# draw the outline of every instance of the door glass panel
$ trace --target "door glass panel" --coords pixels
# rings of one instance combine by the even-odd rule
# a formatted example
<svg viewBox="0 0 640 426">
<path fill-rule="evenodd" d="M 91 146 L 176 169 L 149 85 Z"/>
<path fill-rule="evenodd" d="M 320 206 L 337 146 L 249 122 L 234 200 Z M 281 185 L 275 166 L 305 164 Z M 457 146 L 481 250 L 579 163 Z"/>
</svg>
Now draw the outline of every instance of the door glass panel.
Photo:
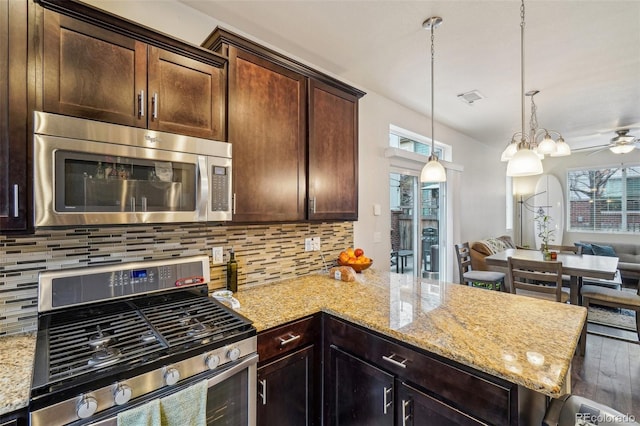
<svg viewBox="0 0 640 426">
<path fill-rule="evenodd" d="M 405 175 L 398 173 L 390 173 L 391 236 L 391 271 L 403 274 L 438 279 L 443 269 L 444 260 L 440 254 L 441 240 L 443 236 L 444 198 L 445 184 L 420 182 L 417 176 Z"/>
<path fill-rule="evenodd" d="M 139 211 L 159 212 L 196 211 L 196 164 L 167 162 L 125 157 L 118 157 L 63 151 L 56 151 L 55 156 L 56 169 L 55 196 L 55 209 L 60 212 L 124 212 Z"/>
<path fill-rule="evenodd" d="M 248 424 L 249 406 L 249 373 L 247 368 L 209 389 L 207 395 L 207 405 L 206 409 L 207 425 L 211 425 L 220 426 L 225 425 L 232 426 Z"/>
</svg>

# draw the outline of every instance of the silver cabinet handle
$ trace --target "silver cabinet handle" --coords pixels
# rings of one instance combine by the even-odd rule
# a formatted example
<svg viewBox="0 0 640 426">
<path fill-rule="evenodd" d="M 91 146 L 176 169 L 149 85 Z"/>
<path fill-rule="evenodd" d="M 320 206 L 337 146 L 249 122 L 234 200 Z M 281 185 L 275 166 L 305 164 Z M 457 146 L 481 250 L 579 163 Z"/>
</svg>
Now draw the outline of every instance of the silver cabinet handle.
<svg viewBox="0 0 640 426">
<path fill-rule="evenodd" d="M 393 405 L 393 401 L 392 394 L 393 388 L 392 386 L 388 388 L 386 387 L 383 388 L 383 413 L 386 414 L 388 413 L 388 409 Z"/>
<path fill-rule="evenodd" d="M 310 202 L 309 209 L 311 213 L 315 213 L 316 211 L 316 197 L 312 197 L 310 200 Z"/>
<path fill-rule="evenodd" d="M 382 356 L 382 359 L 395 365 L 402 368 L 406 368 L 407 366 L 406 365 L 407 359 L 404 359 L 400 361 L 399 361 L 393 358 L 397 356 L 397 355 L 393 353 L 391 355 L 387 356 Z"/>
<path fill-rule="evenodd" d="M 13 203 L 14 201 L 13 216 L 15 218 L 19 217 L 19 185 L 14 183 L 13 188 Z"/>
<path fill-rule="evenodd" d="M 232 214 L 235 214 L 236 212 L 236 193 L 233 193 L 232 196 Z"/>
<path fill-rule="evenodd" d="M 266 379 L 263 379 L 258 381 L 261 387 L 261 392 L 258 393 L 261 399 L 262 405 L 266 405 L 267 403 L 267 384 Z"/>
<path fill-rule="evenodd" d="M 139 117 L 141 118 L 145 116 L 145 103 L 144 90 L 141 90 L 138 96 L 139 107 L 138 112 Z"/>
<path fill-rule="evenodd" d="M 407 422 L 411 419 L 411 414 L 409 409 L 411 404 L 411 400 L 404 400 L 403 398 L 402 403 L 402 426 L 406 426 L 410 423 Z"/>
<path fill-rule="evenodd" d="M 156 91 L 153 95 L 152 100 L 152 117 L 153 119 L 157 119 L 158 117 L 158 94 Z"/>
<path fill-rule="evenodd" d="M 286 339 L 282 337 L 278 337 L 278 338 L 280 341 L 280 346 L 284 346 L 290 343 L 299 339 L 300 339 L 301 335 L 294 335 L 290 333 L 289 332 L 289 337 L 290 338 Z"/>
</svg>

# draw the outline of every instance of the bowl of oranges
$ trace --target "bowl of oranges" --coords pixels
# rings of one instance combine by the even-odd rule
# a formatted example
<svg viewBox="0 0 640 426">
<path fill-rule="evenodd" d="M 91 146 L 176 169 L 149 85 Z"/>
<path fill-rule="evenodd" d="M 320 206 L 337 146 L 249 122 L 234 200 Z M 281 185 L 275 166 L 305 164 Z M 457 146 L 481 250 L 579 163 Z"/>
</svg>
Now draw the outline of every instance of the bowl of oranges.
<svg viewBox="0 0 640 426">
<path fill-rule="evenodd" d="M 365 256 L 363 249 L 359 248 L 354 249 L 350 247 L 345 250 L 340 252 L 339 256 L 337 261 L 339 265 L 344 266 L 348 266 L 352 267 L 355 271 L 359 273 L 368 268 L 372 265 L 372 259 Z"/>
</svg>

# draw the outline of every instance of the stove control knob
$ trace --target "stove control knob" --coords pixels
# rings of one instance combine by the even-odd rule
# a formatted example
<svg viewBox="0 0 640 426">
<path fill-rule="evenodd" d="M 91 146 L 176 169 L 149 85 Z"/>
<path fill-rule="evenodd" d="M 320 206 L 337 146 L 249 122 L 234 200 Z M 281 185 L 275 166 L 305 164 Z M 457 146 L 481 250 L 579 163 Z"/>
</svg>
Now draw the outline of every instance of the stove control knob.
<svg viewBox="0 0 640 426">
<path fill-rule="evenodd" d="M 122 383 L 118 383 L 115 387 L 113 394 L 115 405 L 121 405 L 126 404 L 130 399 L 132 395 L 132 390 L 130 386 Z"/>
<path fill-rule="evenodd" d="M 240 349 L 236 347 L 233 347 L 229 349 L 227 353 L 227 357 L 232 361 L 236 361 L 240 356 Z"/>
<path fill-rule="evenodd" d="M 98 407 L 98 403 L 95 397 L 87 395 L 82 395 L 79 399 L 76 409 L 76 413 L 79 418 L 84 419 L 91 417 L 96 412 Z"/>
<path fill-rule="evenodd" d="M 211 370 L 213 370 L 219 366 L 220 362 L 220 357 L 216 354 L 211 354 L 206 357 L 205 362 L 207 367 Z"/>
<path fill-rule="evenodd" d="M 170 386 L 175 385 L 180 379 L 180 375 L 179 371 L 175 368 L 174 367 L 170 367 L 165 370 L 164 377 L 165 383 Z"/>
</svg>

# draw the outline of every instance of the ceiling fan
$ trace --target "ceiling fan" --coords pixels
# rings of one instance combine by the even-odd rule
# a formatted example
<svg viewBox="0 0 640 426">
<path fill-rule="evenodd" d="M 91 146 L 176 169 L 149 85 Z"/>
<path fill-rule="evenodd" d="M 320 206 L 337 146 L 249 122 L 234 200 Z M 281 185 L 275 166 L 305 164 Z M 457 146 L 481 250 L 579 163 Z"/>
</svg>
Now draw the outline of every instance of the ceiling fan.
<svg viewBox="0 0 640 426">
<path fill-rule="evenodd" d="M 607 149 L 616 154 L 626 154 L 640 147 L 640 139 L 633 135 L 629 135 L 630 129 L 619 129 L 615 130 L 616 136 L 613 137 L 608 144 L 599 145 L 588 147 L 575 149 L 574 151 L 590 150 L 597 149 L 588 155 L 593 155 Z"/>
</svg>

